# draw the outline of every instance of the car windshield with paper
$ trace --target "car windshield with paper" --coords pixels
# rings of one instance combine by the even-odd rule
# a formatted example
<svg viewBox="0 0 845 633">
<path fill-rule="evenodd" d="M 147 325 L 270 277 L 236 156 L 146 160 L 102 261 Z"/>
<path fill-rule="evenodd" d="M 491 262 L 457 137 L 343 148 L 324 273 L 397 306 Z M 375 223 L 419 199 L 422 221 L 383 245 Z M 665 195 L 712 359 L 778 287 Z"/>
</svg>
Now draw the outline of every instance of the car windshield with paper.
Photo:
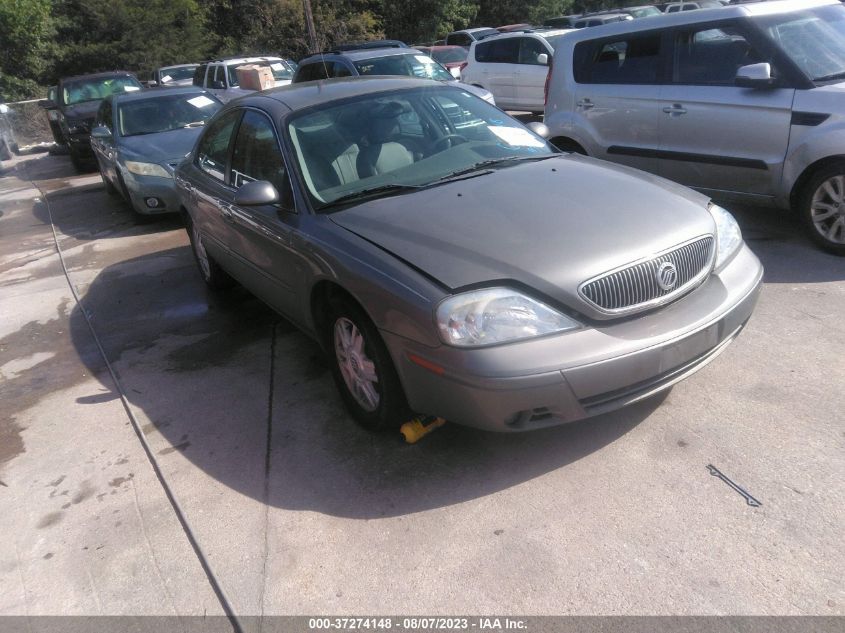
<svg viewBox="0 0 845 633">
<path fill-rule="evenodd" d="M 202 94 L 178 94 L 163 96 L 161 92 L 157 92 L 148 99 L 138 99 L 121 103 L 118 110 L 118 123 L 120 136 L 134 136 L 159 133 L 193 127 L 202 126 L 222 105 L 219 101 Z"/>
<path fill-rule="evenodd" d="M 389 196 L 437 186 L 458 179 L 482 177 L 523 162 L 543 160 L 558 154 L 556 150 L 543 139 L 503 112 L 462 89 L 427 87 L 398 93 L 376 93 L 312 108 L 290 119 L 287 127 L 300 171 L 312 204 L 317 211 L 330 212 L 363 200 Z M 336 156 L 340 147 L 346 148 L 334 162 L 350 159 L 356 168 L 344 169 L 343 164 L 328 164 L 327 155 Z M 339 171 L 346 176 L 341 179 L 330 175 Z"/>
</svg>

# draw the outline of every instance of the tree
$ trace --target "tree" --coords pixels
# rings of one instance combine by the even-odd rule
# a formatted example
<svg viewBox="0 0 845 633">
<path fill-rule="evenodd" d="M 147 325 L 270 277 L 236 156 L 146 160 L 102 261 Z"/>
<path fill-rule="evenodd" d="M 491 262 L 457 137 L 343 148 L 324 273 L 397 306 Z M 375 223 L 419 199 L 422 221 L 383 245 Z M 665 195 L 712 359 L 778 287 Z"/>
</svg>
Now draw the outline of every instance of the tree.
<svg viewBox="0 0 845 633">
<path fill-rule="evenodd" d="M 478 5 L 471 0 L 421 0 L 410 3 L 397 2 L 393 0 L 383 0 L 381 8 L 384 31 L 388 37 L 400 39 L 409 43 L 430 42 L 441 38 L 453 30 L 464 28 L 474 20 L 478 11 Z"/>
<path fill-rule="evenodd" d="M 38 85 L 47 70 L 54 51 L 52 41 L 54 30 L 50 0 L 0 0 L 0 49 L 3 53 L 0 57 L 0 101 L 11 101 L 38 96 L 40 91 Z"/>
</svg>

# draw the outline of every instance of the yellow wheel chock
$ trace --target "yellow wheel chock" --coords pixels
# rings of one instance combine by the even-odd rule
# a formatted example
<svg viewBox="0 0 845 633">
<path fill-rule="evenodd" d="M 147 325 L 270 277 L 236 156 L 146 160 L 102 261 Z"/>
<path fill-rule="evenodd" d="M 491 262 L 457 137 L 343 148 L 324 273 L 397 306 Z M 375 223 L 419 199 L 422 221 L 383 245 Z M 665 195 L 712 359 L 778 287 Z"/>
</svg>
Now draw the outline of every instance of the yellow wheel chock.
<svg viewBox="0 0 845 633">
<path fill-rule="evenodd" d="M 416 443 L 426 435 L 443 425 L 447 421 L 442 418 L 431 416 L 419 416 L 405 423 L 400 427 L 400 431 L 408 444 Z"/>
</svg>

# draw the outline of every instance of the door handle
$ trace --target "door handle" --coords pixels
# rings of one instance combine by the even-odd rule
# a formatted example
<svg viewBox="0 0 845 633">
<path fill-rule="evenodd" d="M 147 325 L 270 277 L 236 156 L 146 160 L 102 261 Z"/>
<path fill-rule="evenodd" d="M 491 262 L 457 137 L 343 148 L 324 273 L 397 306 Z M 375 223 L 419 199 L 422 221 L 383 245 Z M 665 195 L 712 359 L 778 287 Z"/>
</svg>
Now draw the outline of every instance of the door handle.
<svg viewBox="0 0 845 633">
<path fill-rule="evenodd" d="M 576 103 L 577 107 L 586 110 L 592 109 L 595 105 L 589 98 L 586 98 L 581 100 Z"/>
<path fill-rule="evenodd" d="M 662 112 L 672 115 L 679 115 L 684 114 L 688 111 L 680 104 L 675 103 L 671 106 L 664 107 Z"/>
<path fill-rule="evenodd" d="M 223 202 L 218 202 L 218 206 L 221 212 L 222 216 L 225 221 L 230 223 L 234 223 L 235 219 L 234 220 L 233 210 L 230 204 Z"/>
</svg>

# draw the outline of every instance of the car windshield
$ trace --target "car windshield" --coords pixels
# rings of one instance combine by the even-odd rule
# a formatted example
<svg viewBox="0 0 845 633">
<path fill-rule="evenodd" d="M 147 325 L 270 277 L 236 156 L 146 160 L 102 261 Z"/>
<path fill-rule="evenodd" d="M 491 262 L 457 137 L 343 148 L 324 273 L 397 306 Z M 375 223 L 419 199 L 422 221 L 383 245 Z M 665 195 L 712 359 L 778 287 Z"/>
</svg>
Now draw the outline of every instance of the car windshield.
<svg viewBox="0 0 845 633">
<path fill-rule="evenodd" d="M 184 80 L 191 80 L 197 66 L 183 66 L 181 67 L 172 67 L 160 69 L 160 77 L 162 83 L 166 83 Z"/>
<path fill-rule="evenodd" d="M 251 65 L 265 66 L 269 67 L 273 75 L 274 81 L 291 80 L 293 76 L 294 71 L 286 61 L 280 59 L 278 60 L 272 60 L 257 62 L 248 62 L 240 64 L 228 66 L 229 85 L 235 87 L 239 85 L 236 69 L 242 66 Z"/>
<path fill-rule="evenodd" d="M 455 78 L 443 67 L 429 56 L 419 53 L 415 54 L 408 54 L 392 55 L 362 60 L 354 63 L 360 75 L 394 75 L 407 76 L 444 81 L 449 81 Z"/>
<path fill-rule="evenodd" d="M 640 18 L 652 16 L 658 16 L 663 14 L 658 8 L 651 6 L 649 7 L 642 7 L 629 10 L 631 15 L 636 18 Z"/>
<path fill-rule="evenodd" d="M 299 169 L 314 207 L 320 212 L 339 209 L 344 203 L 399 193 L 441 183 L 445 179 L 483 175 L 486 170 L 510 166 L 520 161 L 542 159 L 556 155 L 556 151 L 541 138 L 501 111 L 460 88 L 427 86 L 419 88 L 374 94 L 324 105 L 293 116 L 287 126 Z"/>
<path fill-rule="evenodd" d="M 493 35 L 499 35 L 499 30 L 491 28 L 490 29 L 486 29 L 478 31 L 472 32 L 472 36 L 476 40 L 480 40 Z"/>
<path fill-rule="evenodd" d="M 441 64 L 462 62 L 466 60 L 468 54 L 468 50 L 461 47 L 451 48 L 435 50 L 431 51 L 431 57 L 436 61 Z"/>
<path fill-rule="evenodd" d="M 171 95 L 162 90 L 150 98 L 133 100 L 118 105 L 118 129 L 121 136 L 133 136 L 157 133 L 180 129 L 200 126 L 223 106 L 220 101 L 210 95 L 193 93 Z"/>
<path fill-rule="evenodd" d="M 141 90 L 142 86 L 134 77 L 125 76 L 107 78 L 70 80 L 64 83 L 62 89 L 62 98 L 65 105 L 72 105 L 84 102 L 104 99 L 113 94 Z"/>
<path fill-rule="evenodd" d="M 835 5 L 789 12 L 759 19 L 764 32 L 808 77 L 815 81 L 840 80 L 845 78 L 845 6 Z"/>
</svg>

